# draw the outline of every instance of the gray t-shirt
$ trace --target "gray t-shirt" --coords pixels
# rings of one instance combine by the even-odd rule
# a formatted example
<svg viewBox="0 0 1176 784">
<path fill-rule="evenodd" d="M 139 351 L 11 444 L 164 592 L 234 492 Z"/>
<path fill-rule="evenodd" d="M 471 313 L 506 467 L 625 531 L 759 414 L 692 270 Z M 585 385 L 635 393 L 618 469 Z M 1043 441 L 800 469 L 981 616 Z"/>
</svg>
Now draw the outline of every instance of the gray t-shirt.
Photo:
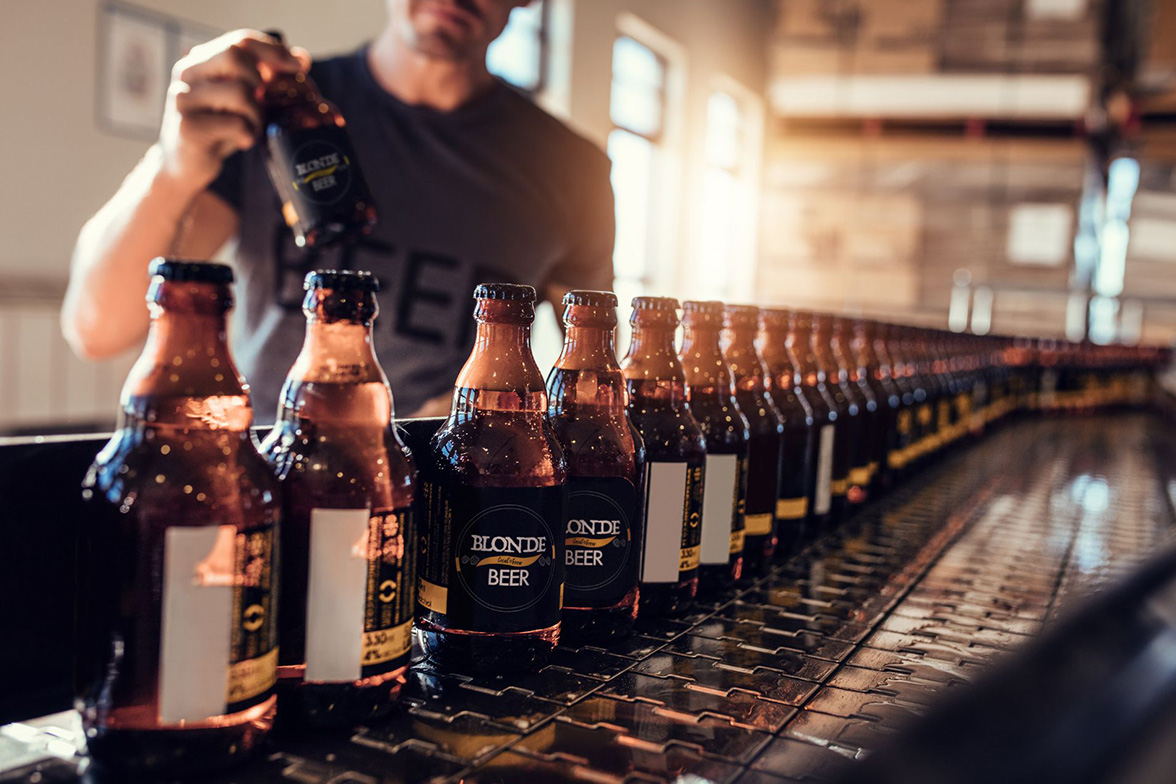
<svg viewBox="0 0 1176 784">
<path fill-rule="evenodd" d="M 211 190 L 235 208 L 241 218 L 236 256 L 238 307 L 234 353 L 251 387 L 258 422 L 272 422 L 282 383 L 301 346 L 306 325 L 301 308 L 304 273 L 317 268 L 369 269 L 382 283 L 374 337 L 377 354 L 391 383 L 398 413 L 409 414 L 430 399 L 450 390 L 473 342 L 472 289 L 482 281 L 527 283 L 542 291 L 548 284 L 597 289 L 611 289 L 615 213 L 605 153 L 502 82 L 451 113 L 405 104 L 380 88 L 369 68 L 365 48 L 353 54 L 316 62 L 310 74 L 326 97 L 340 107 L 380 216 L 374 234 L 354 245 L 318 250 L 299 249 L 281 217 L 279 199 L 267 175 L 260 145 L 230 158 Z"/>
</svg>

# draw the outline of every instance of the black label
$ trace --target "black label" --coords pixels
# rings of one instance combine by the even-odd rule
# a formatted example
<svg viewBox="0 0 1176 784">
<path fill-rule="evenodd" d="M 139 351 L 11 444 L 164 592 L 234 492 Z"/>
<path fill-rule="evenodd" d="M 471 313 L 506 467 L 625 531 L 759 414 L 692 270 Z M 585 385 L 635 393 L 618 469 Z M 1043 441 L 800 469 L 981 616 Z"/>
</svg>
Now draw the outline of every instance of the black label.
<svg viewBox="0 0 1176 784">
<path fill-rule="evenodd" d="M 236 535 L 233 601 L 233 626 L 231 637 L 226 713 L 234 713 L 261 702 L 270 696 L 276 680 L 277 650 L 277 632 L 275 606 L 277 579 L 274 526 L 270 524 L 240 532 Z"/>
<path fill-rule="evenodd" d="M 369 550 L 361 676 L 366 678 L 384 674 L 407 664 L 411 646 L 411 623 L 415 609 L 417 539 L 415 519 L 411 508 L 389 512 L 373 514 L 369 522 Z"/>
<path fill-rule="evenodd" d="M 271 174 L 281 198 L 289 204 L 294 213 L 283 216 L 292 227 L 295 218 L 305 227 L 315 226 L 340 211 L 352 211 L 355 202 L 370 202 L 371 198 L 359 167 L 347 132 L 338 126 L 322 126 L 271 138 L 269 147 L 271 154 Z"/>
<path fill-rule="evenodd" d="M 632 483 L 620 477 L 602 478 L 577 477 L 568 480 L 568 514 L 565 529 L 565 563 L 566 605 L 576 607 L 606 606 L 620 600 L 636 584 L 634 526 L 637 519 L 637 493 Z"/>
<path fill-rule="evenodd" d="M 549 628 L 559 622 L 562 606 L 565 548 L 562 532 L 567 495 L 565 486 L 538 488 L 480 488 L 445 482 L 423 482 L 422 499 L 426 515 L 426 529 L 422 541 L 418 602 L 423 610 L 443 617 L 437 621 L 448 628 L 469 631 L 503 633 Z"/>
</svg>

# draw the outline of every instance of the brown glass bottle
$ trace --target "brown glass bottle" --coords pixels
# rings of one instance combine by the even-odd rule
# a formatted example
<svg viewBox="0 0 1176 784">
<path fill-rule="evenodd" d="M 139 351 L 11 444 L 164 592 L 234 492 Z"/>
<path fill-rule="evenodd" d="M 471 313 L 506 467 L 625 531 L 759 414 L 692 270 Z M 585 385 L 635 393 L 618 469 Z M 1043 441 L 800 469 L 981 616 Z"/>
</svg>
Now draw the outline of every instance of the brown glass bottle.
<svg viewBox="0 0 1176 784">
<path fill-rule="evenodd" d="M 842 414 L 827 385 L 826 378 L 813 349 L 813 314 L 801 311 L 791 311 L 789 322 L 789 345 L 801 377 L 801 383 L 818 423 L 818 434 L 813 455 L 815 474 L 809 501 L 810 516 L 806 522 L 811 532 L 821 533 L 832 529 L 840 518 L 835 516 L 844 506 L 844 494 L 841 504 L 837 504 L 835 490 L 847 486 L 850 463 L 848 433 Z"/>
<path fill-rule="evenodd" d="M 685 374 L 688 407 L 698 422 L 706 441 L 706 469 L 704 479 L 699 592 L 707 594 L 729 587 L 742 576 L 749 434 L 747 421 L 735 400 L 730 369 L 723 358 L 720 343 L 724 305 L 715 301 L 688 301 L 683 303 L 683 340 L 680 355 Z"/>
<path fill-rule="evenodd" d="M 283 218 L 293 231 L 298 246 L 317 247 L 341 240 L 352 240 L 371 233 L 377 222 L 377 211 L 348 134 L 345 121 L 337 106 L 325 99 L 307 73 L 270 73 L 262 66 L 264 82 L 258 87 L 258 99 L 262 106 L 266 140 L 266 158 L 270 176 L 281 200 Z M 281 34 L 270 32 L 281 43 Z"/>
<path fill-rule="evenodd" d="M 838 432 L 844 440 L 848 469 L 843 483 L 837 476 L 833 481 L 833 523 L 837 523 L 856 507 L 850 496 L 855 470 L 859 474 L 868 471 L 869 454 L 863 436 L 863 417 L 859 397 L 848 383 L 848 376 L 838 360 L 832 344 L 835 340 L 832 314 L 816 314 L 812 322 L 812 346 L 820 371 L 824 374 L 826 388 L 833 399 L 839 415 Z M 860 488 L 859 503 L 865 500 L 865 488 Z"/>
<path fill-rule="evenodd" d="M 775 514 L 778 538 L 777 557 L 786 556 L 795 550 L 806 535 L 805 523 L 810 513 L 809 500 L 815 480 L 814 456 L 818 439 L 818 424 L 813 410 L 801 385 L 801 381 L 788 345 L 788 311 L 779 309 L 763 309 L 760 314 L 757 346 L 767 372 L 766 378 L 768 393 L 784 420 L 784 447 Z"/>
<path fill-rule="evenodd" d="M 314 726 L 350 726 L 388 711 L 403 682 L 411 646 L 411 624 L 415 608 L 416 529 L 411 509 L 416 471 L 393 425 L 392 393 L 372 347 L 372 323 L 377 314 L 377 280 L 368 272 L 318 271 L 307 274 L 303 309 L 308 321 L 304 343 L 281 392 L 275 426 L 261 448 L 282 486 L 284 509 L 281 548 L 284 557 L 280 594 L 278 694 L 280 723 Z"/>
<path fill-rule="evenodd" d="M 565 336 L 564 347 L 547 380 L 551 424 L 566 456 L 568 479 L 568 515 L 565 525 L 565 590 L 561 638 L 576 641 L 605 640 L 630 633 L 638 610 L 638 569 L 644 536 L 640 492 L 643 483 L 644 447 L 627 414 L 627 389 L 615 354 L 616 296 L 611 292 L 572 291 L 563 296 Z"/>
<path fill-rule="evenodd" d="M 124 384 L 118 428 L 87 473 L 82 490 L 95 514 L 82 531 L 83 638 L 94 677 L 83 699 L 82 717 L 94 765 L 115 777 L 188 775 L 220 768 L 249 753 L 270 728 L 275 713 L 277 528 L 280 513 L 276 483 L 250 437 L 252 415 L 247 386 L 235 368 L 226 339 L 226 313 L 231 306 L 232 270 L 222 265 L 159 260 L 152 263 L 148 299 L 152 320 L 145 348 Z"/>
<path fill-rule="evenodd" d="M 783 461 L 784 420 L 767 390 L 767 372 L 755 346 L 759 320 L 759 309 L 751 306 L 728 305 L 725 310 L 721 343 L 724 360 L 731 369 L 737 406 L 747 420 L 749 429 L 744 527 L 744 571 L 750 575 L 762 575 L 769 569 L 778 544 L 777 525 L 775 515 Z"/>
<path fill-rule="evenodd" d="M 433 460 L 421 462 L 421 503 L 425 516 L 418 572 L 418 618 L 415 632 L 424 650 L 439 664 L 465 672 L 525 670 L 542 666 L 559 639 L 564 583 L 566 500 L 566 460 L 547 416 L 548 396 L 529 344 L 536 294 L 531 286 L 495 283 L 478 285 L 474 293 L 477 328 L 474 348 L 458 377 L 450 415 L 431 440 Z"/>
<path fill-rule="evenodd" d="M 677 299 L 656 297 L 636 297 L 632 302 L 632 338 L 621 368 L 627 383 L 629 415 L 646 448 L 646 476 L 644 492 L 644 538 L 639 577 L 640 602 L 639 617 L 689 609 L 697 593 L 701 527 L 702 497 L 706 449 L 701 429 L 687 407 L 685 376 L 675 348 L 675 332 L 679 323 Z"/>
<path fill-rule="evenodd" d="M 837 381 L 851 407 L 851 465 L 846 498 L 851 509 L 859 506 L 867 500 L 874 466 L 874 432 L 876 424 L 877 403 L 869 386 L 863 383 L 864 373 L 850 347 L 852 336 L 848 320 L 831 315 L 821 326 L 827 326 L 826 342 L 829 348 L 830 358 L 837 373 Z"/>
<path fill-rule="evenodd" d="M 878 409 L 873 441 L 872 473 L 871 492 L 876 495 L 882 493 L 892 485 L 892 472 L 888 462 L 888 456 L 893 448 L 897 413 L 901 407 L 901 391 L 894 382 L 888 362 L 882 360 L 875 349 L 875 331 L 877 327 L 875 322 L 858 319 L 853 322 L 852 346 L 865 383 L 869 385 L 878 404 Z"/>
</svg>

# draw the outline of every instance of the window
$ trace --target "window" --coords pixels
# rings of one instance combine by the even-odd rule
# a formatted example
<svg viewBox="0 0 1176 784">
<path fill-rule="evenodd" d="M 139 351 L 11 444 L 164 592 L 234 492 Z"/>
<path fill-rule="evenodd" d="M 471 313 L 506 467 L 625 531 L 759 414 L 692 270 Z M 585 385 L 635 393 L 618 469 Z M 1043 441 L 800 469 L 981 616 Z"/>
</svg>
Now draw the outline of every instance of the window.
<svg viewBox="0 0 1176 784">
<path fill-rule="evenodd" d="M 740 234 L 740 217 L 747 206 L 743 201 L 740 181 L 745 154 L 745 114 L 739 101 L 727 91 L 715 91 L 708 98 L 705 145 L 706 164 L 702 187 L 701 233 L 695 281 L 708 298 L 731 299 L 736 281 L 731 271 L 734 241 Z"/>
<path fill-rule="evenodd" d="M 666 64 L 664 58 L 629 36 L 619 36 L 614 43 L 613 52 L 610 112 L 613 128 L 608 139 L 608 154 L 612 162 L 612 184 L 615 196 L 617 228 L 614 262 L 618 293 L 622 296 L 642 291 L 651 281 L 653 206 L 657 201 L 656 184 L 658 180 L 659 156 L 658 144 L 664 131 L 665 113 Z"/>
<path fill-rule="evenodd" d="M 546 78 L 547 43 L 546 32 L 546 0 L 536 0 L 526 6 L 516 8 L 512 11 L 506 29 L 490 46 L 487 53 L 487 66 L 489 71 L 522 90 L 534 94 L 544 89 Z"/>
</svg>

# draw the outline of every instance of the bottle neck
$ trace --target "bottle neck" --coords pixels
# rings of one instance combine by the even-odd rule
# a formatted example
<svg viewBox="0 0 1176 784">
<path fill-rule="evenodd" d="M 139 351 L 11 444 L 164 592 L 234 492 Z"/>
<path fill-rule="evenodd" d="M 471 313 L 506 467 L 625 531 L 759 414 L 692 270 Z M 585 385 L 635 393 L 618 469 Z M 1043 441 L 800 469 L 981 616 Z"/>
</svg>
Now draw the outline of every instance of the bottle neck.
<svg viewBox="0 0 1176 784">
<path fill-rule="evenodd" d="M 554 368 L 568 370 L 595 369 L 619 370 L 619 364 L 616 357 L 614 328 L 602 326 L 577 326 L 567 325 L 565 339 L 561 353 L 555 363 Z"/>
<path fill-rule="evenodd" d="M 635 323 L 630 345 L 622 366 L 631 402 L 649 401 L 658 404 L 678 405 L 685 402 L 685 375 L 675 348 L 675 328 L 667 324 L 654 326 Z"/>
<path fill-rule="evenodd" d="M 797 372 L 802 384 L 807 387 L 813 387 L 824 383 L 826 379 L 825 374 L 819 364 L 813 348 L 812 332 L 804 330 L 790 330 L 787 346 L 792 350 Z"/>
<path fill-rule="evenodd" d="M 700 392 L 716 392 L 721 395 L 729 395 L 731 391 L 731 373 L 724 360 L 720 346 L 718 329 L 687 324 L 685 328 L 681 355 L 688 390 L 696 390 Z"/>
<path fill-rule="evenodd" d="M 531 322 L 478 320 L 474 349 L 458 376 L 451 418 L 463 419 L 484 411 L 515 412 L 542 414 L 547 410 L 547 397 L 543 379 L 533 356 L 530 343 Z"/>
<path fill-rule="evenodd" d="M 303 346 L 290 371 L 282 391 L 278 409 L 278 421 L 311 420 L 320 425 L 332 423 L 345 424 L 349 427 L 368 425 L 380 429 L 386 428 L 392 419 L 391 393 L 386 378 L 374 352 L 371 323 L 341 320 L 333 321 L 312 317 L 308 319 Z"/>
<path fill-rule="evenodd" d="M 216 306 L 166 309 L 160 301 L 184 299 L 171 292 L 152 298 L 152 319 L 144 349 L 129 374 L 122 390 L 122 427 L 138 425 L 217 430 L 247 431 L 253 420 L 247 387 L 233 362 L 228 342 L 225 311 Z M 206 284 L 163 284 L 163 287 L 186 286 L 191 288 L 212 289 Z"/>
<path fill-rule="evenodd" d="M 756 331 L 750 328 L 725 329 L 722 334 L 721 345 L 723 349 L 723 358 L 730 369 L 735 389 L 741 391 L 763 392 L 766 388 L 764 364 L 756 347 Z"/>
</svg>

